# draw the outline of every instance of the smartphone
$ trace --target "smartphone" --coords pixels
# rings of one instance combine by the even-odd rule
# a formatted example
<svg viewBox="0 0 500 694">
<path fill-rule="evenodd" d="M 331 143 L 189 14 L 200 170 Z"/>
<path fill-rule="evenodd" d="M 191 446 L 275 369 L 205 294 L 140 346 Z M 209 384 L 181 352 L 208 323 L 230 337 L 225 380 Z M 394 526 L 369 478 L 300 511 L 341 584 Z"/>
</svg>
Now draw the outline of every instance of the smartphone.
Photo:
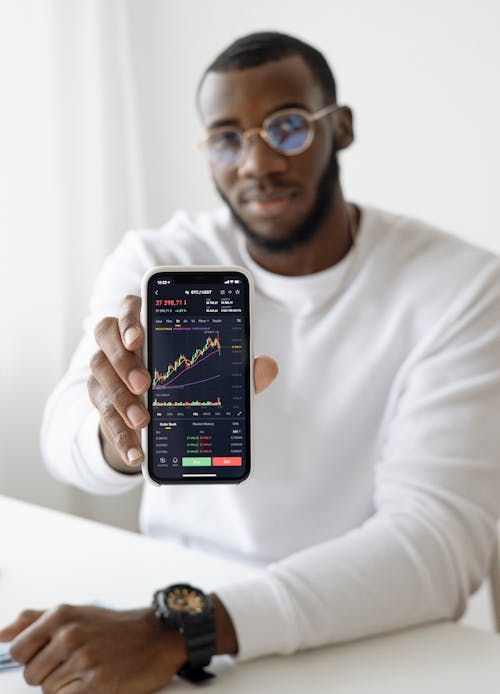
<svg viewBox="0 0 500 694">
<path fill-rule="evenodd" d="M 146 395 L 150 423 L 143 431 L 144 473 L 155 485 L 197 483 L 197 484 L 240 483 L 248 477 L 251 469 L 252 439 L 253 363 L 252 336 L 253 285 L 252 276 L 244 268 L 224 266 L 205 266 L 177 267 L 163 266 L 153 268 L 145 274 L 142 284 L 142 321 L 146 335 L 144 351 L 145 362 L 152 378 L 152 384 Z"/>
</svg>

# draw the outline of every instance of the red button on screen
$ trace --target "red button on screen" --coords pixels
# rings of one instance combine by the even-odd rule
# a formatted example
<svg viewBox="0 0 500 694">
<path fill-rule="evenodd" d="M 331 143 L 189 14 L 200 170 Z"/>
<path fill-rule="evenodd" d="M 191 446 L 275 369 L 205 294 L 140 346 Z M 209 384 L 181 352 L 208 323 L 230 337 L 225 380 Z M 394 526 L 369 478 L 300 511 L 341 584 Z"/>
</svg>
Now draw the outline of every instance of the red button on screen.
<svg viewBox="0 0 500 694">
<path fill-rule="evenodd" d="M 242 457 L 212 457 L 212 466 L 242 466 Z"/>
</svg>

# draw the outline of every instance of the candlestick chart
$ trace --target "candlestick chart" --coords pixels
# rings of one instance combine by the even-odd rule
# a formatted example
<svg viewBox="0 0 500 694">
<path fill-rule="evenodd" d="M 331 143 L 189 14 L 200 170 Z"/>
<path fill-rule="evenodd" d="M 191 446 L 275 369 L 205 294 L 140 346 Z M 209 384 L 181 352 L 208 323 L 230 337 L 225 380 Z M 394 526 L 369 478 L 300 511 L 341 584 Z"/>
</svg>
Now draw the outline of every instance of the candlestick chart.
<svg viewBox="0 0 500 694">
<path fill-rule="evenodd" d="M 214 362 L 213 357 L 221 357 L 221 345 L 218 335 L 213 336 L 209 335 L 201 347 L 196 347 L 189 357 L 190 350 L 186 350 L 187 354 L 182 351 L 163 371 L 155 367 L 152 384 L 154 390 L 159 390 L 170 388 L 180 388 L 220 377 L 220 365 Z M 211 363 L 207 366 L 206 362 L 211 358 Z"/>
<path fill-rule="evenodd" d="M 165 359 L 164 363 L 155 366 L 152 376 L 152 388 L 156 397 L 152 404 L 156 407 L 218 407 L 222 405 L 219 387 L 222 373 L 222 346 L 218 331 L 199 331 L 184 329 L 161 334 L 162 345 L 169 350 L 159 348 L 158 354 L 168 355 L 169 353 L 175 355 L 173 359 Z M 164 400 L 157 396 L 167 396 Z"/>
</svg>

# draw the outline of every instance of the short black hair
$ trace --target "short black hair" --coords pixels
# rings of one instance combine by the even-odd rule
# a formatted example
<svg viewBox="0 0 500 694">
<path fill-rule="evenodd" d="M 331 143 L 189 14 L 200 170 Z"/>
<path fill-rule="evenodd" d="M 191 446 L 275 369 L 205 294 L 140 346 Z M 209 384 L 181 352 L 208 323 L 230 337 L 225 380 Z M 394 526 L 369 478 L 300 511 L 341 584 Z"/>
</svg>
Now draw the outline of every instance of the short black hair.
<svg viewBox="0 0 500 694">
<path fill-rule="evenodd" d="M 266 31 L 248 34 L 236 40 L 218 55 L 206 69 L 200 80 L 197 91 L 198 95 L 202 84 L 208 72 L 225 72 L 231 70 L 238 70 L 258 66 L 270 62 L 297 55 L 301 57 L 319 83 L 323 92 L 326 104 L 336 104 L 336 83 L 331 69 L 323 54 L 308 44 L 295 37 L 283 33 Z"/>
</svg>

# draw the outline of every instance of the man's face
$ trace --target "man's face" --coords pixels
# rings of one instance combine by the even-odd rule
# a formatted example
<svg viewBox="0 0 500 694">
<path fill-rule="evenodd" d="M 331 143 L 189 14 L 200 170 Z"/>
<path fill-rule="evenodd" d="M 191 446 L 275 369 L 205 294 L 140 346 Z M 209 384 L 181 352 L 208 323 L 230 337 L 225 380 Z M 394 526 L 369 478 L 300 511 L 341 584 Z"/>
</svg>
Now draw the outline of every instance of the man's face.
<svg viewBox="0 0 500 694">
<path fill-rule="evenodd" d="M 252 242 L 269 251 L 284 251 L 307 242 L 327 215 L 338 172 L 331 119 L 326 117 L 316 122 L 313 142 L 307 150 L 295 156 L 287 156 L 274 150 L 259 137 L 254 137 L 247 145 L 244 158 L 237 167 L 229 169 L 212 164 L 211 168 L 217 189 Z M 208 73 L 200 90 L 200 109 L 203 121 L 208 130 L 224 125 L 245 130 L 261 126 L 265 118 L 282 108 L 299 107 L 313 113 L 326 105 L 322 91 L 307 66 L 299 56 L 293 56 L 256 67 L 222 73 Z"/>
</svg>

